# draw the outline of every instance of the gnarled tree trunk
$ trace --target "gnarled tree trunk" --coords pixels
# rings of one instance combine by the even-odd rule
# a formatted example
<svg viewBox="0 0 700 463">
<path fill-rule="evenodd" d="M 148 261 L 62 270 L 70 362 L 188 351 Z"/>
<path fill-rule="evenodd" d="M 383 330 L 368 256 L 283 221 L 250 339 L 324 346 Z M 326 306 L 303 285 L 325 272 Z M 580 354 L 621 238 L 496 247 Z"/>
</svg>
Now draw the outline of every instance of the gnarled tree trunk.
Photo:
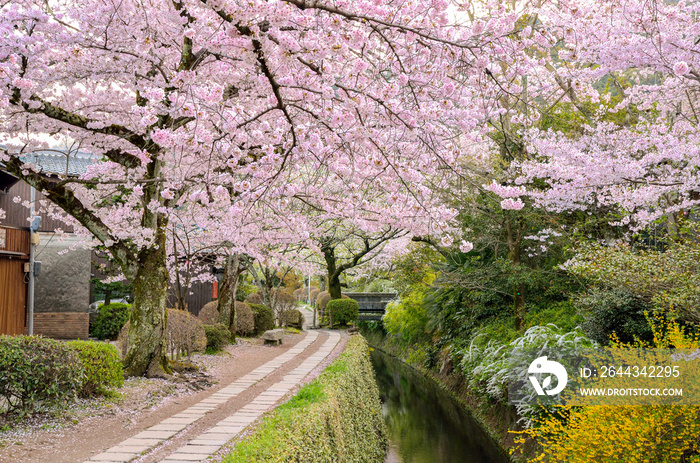
<svg viewBox="0 0 700 463">
<path fill-rule="evenodd" d="M 240 277 L 245 268 L 242 264 L 241 254 L 235 253 L 226 258 L 218 302 L 219 317 L 218 322 L 230 328 L 233 337 L 235 336 L 237 323 L 235 307 L 236 295 Z"/>
<path fill-rule="evenodd" d="M 156 245 L 145 248 L 138 253 L 138 265 L 133 283 L 135 299 L 131 311 L 131 316 L 128 340 L 128 349 L 124 360 L 125 374 L 132 376 L 165 377 L 170 371 L 167 363 L 165 330 L 166 326 L 166 306 L 168 279 L 168 272 L 166 264 L 166 243 L 164 226 L 156 234 Z"/>
</svg>

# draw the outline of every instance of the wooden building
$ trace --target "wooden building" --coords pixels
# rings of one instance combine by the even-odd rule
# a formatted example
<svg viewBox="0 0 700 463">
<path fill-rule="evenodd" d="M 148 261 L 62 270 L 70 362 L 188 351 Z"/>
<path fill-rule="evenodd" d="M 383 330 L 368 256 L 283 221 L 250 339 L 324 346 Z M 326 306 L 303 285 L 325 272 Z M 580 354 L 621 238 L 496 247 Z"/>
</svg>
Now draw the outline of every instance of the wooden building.
<svg viewBox="0 0 700 463">
<path fill-rule="evenodd" d="M 37 260 L 42 261 L 41 274 L 35 279 L 34 333 L 62 339 L 78 338 L 83 339 L 88 337 L 90 303 L 100 298 L 93 291 L 91 279 L 95 278 L 102 279 L 108 277 L 97 270 L 96 265 L 102 261 L 95 252 L 80 246 L 81 238 L 74 235 L 72 227 L 46 213 L 40 213 L 41 221 L 39 230 L 40 244 L 36 249 Z M 28 262 L 29 246 L 29 210 L 23 203 L 30 201 L 32 194 L 32 187 L 3 170 L 0 163 L 0 209 L 5 211 L 6 217 L 0 221 L 0 334 L 20 334 L 26 331 L 27 319 L 26 310 L 26 290 L 28 277 L 24 270 L 24 263 Z M 42 173 L 50 178 L 82 175 L 97 158 L 89 153 L 66 153 L 59 150 L 48 150 L 30 154 L 27 160 L 39 167 Z M 212 300 L 212 284 L 195 282 L 185 292 L 185 307 L 196 315 L 204 304 Z M 175 288 L 170 287 L 168 302 L 173 307 L 177 300 Z M 34 191 L 35 205 L 46 198 L 39 192 Z M 59 238 L 54 231 L 60 228 L 65 233 Z"/>
<path fill-rule="evenodd" d="M 29 230 L 9 227 L 0 226 L 0 334 L 7 334 L 14 335 L 24 333 L 27 324 L 26 307 L 27 283 L 24 265 L 29 259 L 30 235 Z"/>
</svg>

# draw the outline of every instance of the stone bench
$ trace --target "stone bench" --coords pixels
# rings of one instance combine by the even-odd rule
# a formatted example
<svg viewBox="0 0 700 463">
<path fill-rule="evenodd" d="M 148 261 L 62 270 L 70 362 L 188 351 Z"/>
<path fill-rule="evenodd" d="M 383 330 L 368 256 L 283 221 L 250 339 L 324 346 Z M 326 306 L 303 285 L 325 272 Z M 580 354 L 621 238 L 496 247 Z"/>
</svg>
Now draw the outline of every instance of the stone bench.
<svg viewBox="0 0 700 463">
<path fill-rule="evenodd" d="M 274 329 L 272 330 L 268 330 L 263 333 L 263 337 L 265 344 L 272 343 L 277 343 L 279 346 L 282 342 L 284 335 L 284 329 Z"/>
</svg>

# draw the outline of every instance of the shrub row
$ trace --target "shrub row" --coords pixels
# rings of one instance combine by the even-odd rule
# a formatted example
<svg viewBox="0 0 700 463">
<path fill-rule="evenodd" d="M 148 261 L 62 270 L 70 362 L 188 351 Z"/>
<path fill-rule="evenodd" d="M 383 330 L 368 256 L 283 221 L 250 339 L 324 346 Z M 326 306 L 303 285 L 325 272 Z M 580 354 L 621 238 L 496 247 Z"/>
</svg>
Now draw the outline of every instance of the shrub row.
<svg viewBox="0 0 700 463">
<path fill-rule="evenodd" d="M 117 350 L 111 345 L 105 343 L 82 341 L 63 342 L 37 336 L 0 336 L 0 397 L 3 403 L 1 412 L 22 415 L 26 415 L 43 408 L 61 403 L 78 395 L 87 396 L 102 394 L 112 387 L 121 387 L 123 380 L 122 364 L 119 362 Z"/>
<path fill-rule="evenodd" d="M 342 299 L 330 300 L 327 304 L 325 312 L 330 319 L 329 322 L 334 326 L 342 326 L 357 320 L 359 316 L 359 305 L 357 301 L 353 299 L 348 298 L 346 299 Z"/>
<path fill-rule="evenodd" d="M 274 328 L 274 320 L 272 311 L 266 306 L 249 302 L 244 303 L 236 301 L 235 305 L 237 324 L 236 330 L 237 334 L 248 336 L 252 334 L 259 334 L 270 329 Z M 213 301 L 204 305 L 200 311 L 198 317 L 205 325 L 214 325 L 218 323 L 218 301 Z"/>
<path fill-rule="evenodd" d="M 265 418 L 259 428 L 237 445 L 231 454 L 224 458 L 224 463 L 285 463 L 289 462 L 314 463 L 320 462 L 359 463 L 373 463 L 383 461 L 386 449 L 386 433 L 378 391 L 369 357 L 369 349 L 363 337 L 354 335 L 348 342 L 345 352 L 325 370 L 318 378 L 302 388 L 297 395 Z"/>
</svg>

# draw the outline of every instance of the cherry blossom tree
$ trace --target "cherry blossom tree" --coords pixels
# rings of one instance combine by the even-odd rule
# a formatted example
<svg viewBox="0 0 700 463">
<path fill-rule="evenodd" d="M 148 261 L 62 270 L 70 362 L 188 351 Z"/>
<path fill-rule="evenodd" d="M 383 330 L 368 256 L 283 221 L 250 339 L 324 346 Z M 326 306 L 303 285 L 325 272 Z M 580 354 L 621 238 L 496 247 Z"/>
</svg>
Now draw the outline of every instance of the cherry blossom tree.
<svg viewBox="0 0 700 463">
<path fill-rule="evenodd" d="M 6 146 L 0 157 L 7 170 L 42 191 L 82 233 L 102 243 L 134 286 L 135 297 L 125 365 L 127 374 L 159 376 L 168 372 L 164 340 L 168 225 L 173 210 L 196 203 L 206 219 L 206 210 L 226 209 L 218 229 L 235 229 L 254 206 L 285 213 L 299 203 L 365 222 L 367 228 L 431 223 L 441 230 L 454 214 L 447 207 L 434 207 L 428 187 L 444 178 L 459 156 L 457 135 L 475 128 L 483 109 L 462 81 L 483 73 L 483 60 L 473 67 L 482 50 L 480 30 L 451 24 L 447 2 L 282 0 L 278 2 L 218 0 L 163 0 L 108 2 L 96 0 L 17 0 L 0 7 L 0 124 Z M 26 154 L 49 145 L 47 136 L 66 138 L 102 158 L 82 178 L 47 180 L 27 160 Z M 360 198 L 368 182 L 387 191 L 386 202 L 354 201 L 348 205 L 343 199 L 353 194 Z M 333 177 L 343 178 L 343 190 L 333 188 Z M 291 228 L 304 231 L 302 221 Z"/>
<path fill-rule="evenodd" d="M 629 2 L 597 1 L 559 2 L 555 5 L 543 3 L 537 11 L 537 22 L 521 32 L 523 39 L 533 44 L 544 58 L 542 69 L 549 75 L 550 85 L 566 89 L 561 98 L 577 110 L 580 117 L 577 123 L 530 126 L 521 132 L 525 150 L 532 155 L 518 163 L 520 176 L 515 184 L 529 187 L 527 195 L 538 205 L 553 211 L 589 210 L 602 207 L 615 212 L 610 221 L 637 231 L 659 219 L 666 220 L 671 235 L 677 234 L 677 217 L 700 203 L 700 163 L 698 129 L 699 52 L 700 23 L 694 2 L 673 2 L 634 0 Z M 546 79 L 541 79 L 541 89 L 545 88 Z"/>
</svg>

